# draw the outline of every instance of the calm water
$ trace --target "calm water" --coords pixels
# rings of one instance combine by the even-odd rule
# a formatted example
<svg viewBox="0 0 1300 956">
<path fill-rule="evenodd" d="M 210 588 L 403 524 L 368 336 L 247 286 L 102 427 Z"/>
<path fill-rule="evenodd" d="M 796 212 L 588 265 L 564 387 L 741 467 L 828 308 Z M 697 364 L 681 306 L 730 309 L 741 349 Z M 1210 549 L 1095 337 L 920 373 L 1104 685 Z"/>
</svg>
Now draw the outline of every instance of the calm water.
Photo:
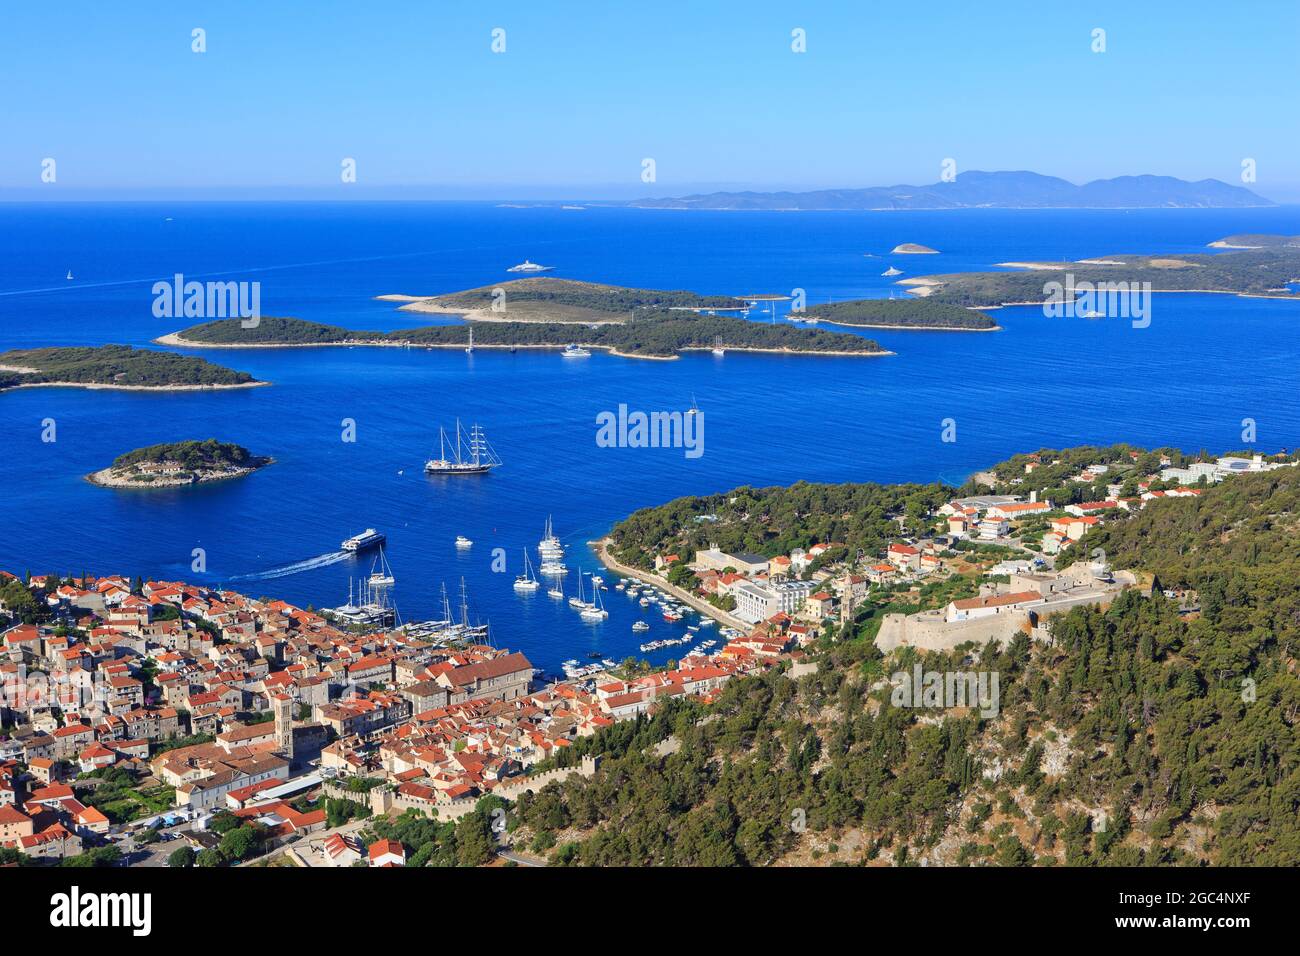
<svg viewBox="0 0 1300 956">
<path fill-rule="evenodd" d="M 273 382 L 273 387 L 211 394 L 149 394 L 30 388 L 0 395 L 0 569 L 201 579 L 315 606 L 339 604 L 370 559 L 329 561 L 341 538 L 372 525 L 386 532 L 404 618 L 434 617 L 440 584 L 467 581 L 472 615 L 491 622 L 495 638 L 548 669 L 593 650 L 620 659 L 646 640 L 683 630 L 657 619 L 644 637 L 629 631 L 641 610 L 618 591 L 605 592 L 610 619 L 592 626 L 541 591 L 523 598 L 510 589 L 523 547 L 534 548 L 549 512 L 569 548 L 570 568 L 597 564 L 584 544 L 630 511 L 680 495 L 799 480 L 952 480 L 1023 449 L 1111 441 L 1217 450 L 1241 447 L 1241 419 L 1256 418 L 1261 449 L 1300 443 L 1300 408 L 1295 399 L 1299 303 L 1189 294 L 1156 296 L 1151 327 L 1134 331 L 1126 320 L 1045 319 L 1035 307 L 1000 310 L 1001 333 L 868 332 L 897 355 L 884 358 L 806 358 L 695 354 L 671 363 L 554 354 L 364 349 L 209 350 L 197 354 Z M 506 267 L 527 258 L 558 266 L 556 276 L 711 293 L 784 292 L 804 287 L 811 302 L 890 293 L 881 272 L 891 263 L 911 274 L 985 268 L 1003 260 L 1072 258 L 1122 252 L 1198 252 L 1212 239 L 1240 231 L 1300 233 L 1300 208 L 1232 211 L 849 213 L 692 213 L 598 209 L 503 209 L 477 204 L 109 204 L 0 207 L 0 348 L 119 342 L 141 345 L 188 322 L 153 318 L 150 285 L 162 277 L 260 279 L 264 312 L 364 328 L 398 328 L 428 321 L 372 299 L 387 292 L 430 294 L 503 281 Z M 235 441 L 278 462 L 239 482 L 181 492 L 109 491 L 81 480 L 125 450 L 152 443 L 206 437 Z M 598 449 L 594 421 L 601 410 L 687 408 L 693 395 L 705 413 L 705 455 L 691 461 L 679 450 Z M 507 465 L 484 479 L 426 479 L 421 464 L 456 416 L 480 421 Z M 940 256 L 887 256 L 899 241 L 940 248 Z M 207 551 L 207 577 L 189 570 L 195 547 Z M 507 573 L 490 570 L 495 547 L 508 549 Z M 944 418 L 957 420 L 957 442 L 939 441 Z M 357 442 L 340 441 L 343 418 L 357 421 Z M 57 443 L 39 440 L 45 418 L 57 422 Z M 452 547 L 457 533 L 475 540 L 468 553 Z"/>
</svg>

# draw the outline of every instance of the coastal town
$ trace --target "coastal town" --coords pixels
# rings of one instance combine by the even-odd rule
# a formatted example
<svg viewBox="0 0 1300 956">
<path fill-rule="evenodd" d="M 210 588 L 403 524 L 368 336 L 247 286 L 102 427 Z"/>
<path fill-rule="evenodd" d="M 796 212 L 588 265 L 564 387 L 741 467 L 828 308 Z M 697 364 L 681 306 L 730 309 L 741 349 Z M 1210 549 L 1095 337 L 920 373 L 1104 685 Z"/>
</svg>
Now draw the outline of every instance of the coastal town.
<svg viewBox="0 0 1300 956">
<path fill-rule="evenodd" d="M 179 582 L 131 581 L 121 576 L 20 580 L 5 572 L 1 613 L 45 617 L 44 623 L 16 624 L 3 631 L 3 737 L 0 741 L 0 846 L 35 861 L 57 861 L 95 853 L 128 863 L 159 864 L 153 845 L 217 852 L 222 840 L 207 825 L 222 814 L 259 830 L 258 851 L 270 853 L 290 844 L 288 858 L 303 866 L 350 864 L 367 853 L 347 827 L 331 827 L 321 800 L 338 796 L 380 813 L 414 810 L 440 820 L 456 820 L 487 794 L 513 796 L 570 773 L 591 774 L 595 758 L 533 778 L 529 771 L 606 726 L 644 714 L 661 701 L 689 694 L 707 701 L 727 680 L 775 662 L 787 645 L 760 637 L 737 640 L 714 659 L 687 656 L 675 668 L 621 679 L 614 674 L 541 686 L 527 657 L 484 644 L 432 642 L 397 629 L 355 634 L 302 607 Z M 379 853 L 373 865 L 393 863 L 393 853 Z"/>
<path fill-rule="evenodd" d="M 1127 588 L 1149 593 L 1159 584 L 1149 575 L 1111 568 L 1102 554 L 1080 554 L 1058 569 L 1057 559 L 1100 522 L 1120 521 L 1164 498 L 1196 497 L 1221 480 L 1296 465 L 1293 457 L 1234 456 L 1178 462 L 1162 454 L 1149 474 L 1136 466 L 1145 456 L 1135 450 L 1118 460 L 1085 462 L 1064 483 L 1105 494 L 1063 505 L 1012 491 L 1042 468 L 1062 470 L 1064 461 L 1037 453 L 984 478 L 990 492 L 947 500 L 874 555 L 848 553 L 833 541 L 770 555 L 709 549 L 655 555 L 653 570 L 623 567 L 601 548 L 621 590 L 638 590 L 721 625 L 718 640 L 703 642 L 663 667 L 622 665 L 571 670 L 564 679 L 545 679 L 526 656 L 465 635 L 432 635 L 399 627 L 357 627 L 291 604 L 178 581 L 0 574 L 0 681 L 0 849 L 6 863 L 86 859 L 128 865 L 233 865 L 274 859 L 298 866 L 399 866 L 419 848 L 376 836 L 367 821 L 413 814 L 448 823 L 474 813 L 486 796 L 510 801 L 572 776 L 593 776 L 601 758 L 581 743 L 615 724 L 653 714 L 666 700 L 693 699 L 706 707 L 731 680 L 775 668 L 794 676 L 816 670 L 815 645 L 867 619 L 881 653 L 909 646 L 925 652 L 1004 642 L 1019 633 L 1050 641 L 1052 616 L 1081 604 L 1105 605 Z M 1194 611 L 1196 595 L 1166 593 Z"/>
</svg>

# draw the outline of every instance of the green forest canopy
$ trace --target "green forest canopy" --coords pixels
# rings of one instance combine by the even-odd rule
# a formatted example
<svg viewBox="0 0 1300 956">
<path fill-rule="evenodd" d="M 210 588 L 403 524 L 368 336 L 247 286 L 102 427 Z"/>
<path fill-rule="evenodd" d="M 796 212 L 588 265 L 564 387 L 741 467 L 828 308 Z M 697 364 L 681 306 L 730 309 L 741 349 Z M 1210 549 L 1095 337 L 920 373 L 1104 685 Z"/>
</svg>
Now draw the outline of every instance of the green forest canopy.
<svg viewBox="0 0 1300 956">
<path fill-rule="evenodd" d="M 177 462 L 190 471 L 209 469 L 229 470 L 233 468 L 248 467 L 256 462 L 247 449 L 236 444 L 219 442 L 215 439 L 207 439 L 158 444 L 136 449 L 118 456 L 112 464 L 112 469 L 119 470 L 144 463 Z"/>
<path fill-rule="evenodd" d="M 647 310 L 632 322 L 607 324 L 594 327 L 561 323 L 533 322 L 487 322 L 432 325 L 389 332 L 355 331 L 289 318 L 263 319 L 257 328 L 243 329 L 239 319 L 218 320 L 184 330 L 179 334 L 187 342 L 222 344 L 306 344 L 385 343 L 435 346 L 466 345 L 471 327 L 477 345 L 521 347 L 537 346 L 560 347 L 572 343 L 617 350 L 620 354 L 665 357 L 686 349 L 712 348 L 719 336 L 725 348 L 777 349 L 795 352 L 826 351 L 867 354 L 884 351 L 875 341 L 857 335 L 751 322 L 733 317 L 701 315 L 685 311 Z"/>
<path fill-rule="evenodd" d="M 158 387 L 188 385 L 230 385 L 251 383 L 255 381 L 249 373 L 230 369 L 199 358 L 166 351 L 142 349 L 121 345 L 106 345 L 95 347 L 55 347 L 7 351 L 0 354 L 0 365 L 34 369 L 32 373 L 20 373 L 7 384 L 62 382 L 85 384 L 108 384 Z"/>
<path fill-rule="evenodd" d="M 944 862 L 1008 865 L 1300 865 L 1300 678 L 1295 674 L 1300 634 L 1300 467 L 1229 478 L 1198 497 L 1159 500 L 1125 520 L 1104 522 L 1077 545 L 1080 555 L 1102 546 L 1115 566 L 1156 573 L 1164 587 L 1190 588 L 1200 607 L 1190 614 L 1160 593 L 1125 592 L 1107 608 L 1079 607 L 1054 619 L 1050 644 L 1018 635 L 1005 646 L 920 655 L 906 647 L 884 662 L 862 626 L 813 646 L 818 672 L 793 680 L 776 671 L 729 682 L 711 709 L 692 701 L 665 703 L 654 716 L 618 724 L 565 750 L 558 760 L 567 766 L 589 752 L 605 756 L 597 775 L 548 786 L 512 807 L 512 827 L 555 865 L 765 865 L 779 860 L 910 863 L 927 853 Z M 615 540 L 644 543 L 668 537 L 669 521 L 731 506 L 788 541 L 852 534 L 884 503 L 873 493 L 797 485 L 788 491 L 739 489 L 729 497 L 685 499 L 639 513 L 621 524 Z M 881 677 L 918 659 L 928 669 L 996 670 L 1001 676 L 1001 711 L 993 720 L 958 711 L 922 723 L 913 709 L 894 707 Z M 681 745 L 663 757 L 649 747 L 671 734 Z M 856 505 L 867 513 L 829 516 L 823 511 Z M 746 547 L 778 539 L 764 534 Z"/>
</svg>

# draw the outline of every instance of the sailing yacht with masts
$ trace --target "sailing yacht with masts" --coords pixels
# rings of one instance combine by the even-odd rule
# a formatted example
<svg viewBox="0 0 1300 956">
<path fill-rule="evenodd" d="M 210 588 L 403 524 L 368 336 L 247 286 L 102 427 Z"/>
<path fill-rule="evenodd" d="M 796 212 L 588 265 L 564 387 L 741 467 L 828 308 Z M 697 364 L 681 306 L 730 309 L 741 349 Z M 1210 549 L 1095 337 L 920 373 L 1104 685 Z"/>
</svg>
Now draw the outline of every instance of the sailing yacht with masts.
<svg viewBox="0 0 1300 956">
<path fill-rule="evenodd" d="M 561 576 L 567 574 L 567 567 L 563 564 L 564 547 L 553 531 L 551 518 L 548 516 L 544 535 L 538 545 L 538 551 L 541 558 L 541 574 L 549 576 Z"/>
<path fill-rule="evenodd" d="M 558 559 L 563 557 L 564 553 L 563 544 L 553 531 L 552 518 L 548 515 L 543 538 L 539 541 L 538 548 L 539 554 L 545 559 Z"/>
<path fill-rule="evenodd" d="M 527 549 L 523 549 L 524 563 L 524 573 L 516 577 L 513 587 L 516 591 L 527 592 L 531 593 L 537 590 L 540 585 L 532 572 L 531 565 Z"/>
<path fill-rule="evenodd" d="M 395 578 L 381 546 L 371 566 L 369 575 L 357 584 L 355 596 L 353 582 L 349 579 L 349 596 L 347 604 L 330 610 L 332 615 L 346 624 L 359 627 L 388 627 L 400 624 L 400 617 L 390 594 L 395 587 Z"/>
<path fill-rule="evenodd" d="M 440 458 L 427 461 L 424 469 L 427 474 L 448 475 L 471 475 L 484 474 L 503 463 L 488 442 L 480 426 L 476 422 L 467 433 L 457 418 L 455 442 L 451 442 L 447 437 L 444 429 L 440 428 Z M 454 457 L 447 457 L 450 451 Z"/>
<path fill-rule="evenodd" d="M 604 609 L 598 587 L 593 583 L 592 592 L 593 599 L 589 605 L 581 610 L 580 615 L 584 620 L 593 621 L 598 621 L 608 617 L 608 611 Z"/>
<path fill-rule="evenodd" d="M 578 583 L 578 595 L 574 597 L 570 597 L 568 600 L 569 605 L 581 611 L 586 609 L 592 605 L 583 598 L 583 572 L 579 568 Z"/>
</svg>

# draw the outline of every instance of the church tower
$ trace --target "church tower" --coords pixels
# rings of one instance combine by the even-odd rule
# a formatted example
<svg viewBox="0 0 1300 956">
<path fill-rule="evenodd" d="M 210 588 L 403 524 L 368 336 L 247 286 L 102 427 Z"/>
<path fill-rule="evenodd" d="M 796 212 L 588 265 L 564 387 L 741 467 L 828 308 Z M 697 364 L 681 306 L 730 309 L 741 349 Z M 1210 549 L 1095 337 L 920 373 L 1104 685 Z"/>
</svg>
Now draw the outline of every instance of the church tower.
<svg viewBox="0 0 1300 956">
<path fill-rule="evenodd" d="M 277 749 L 292 763 L 294 755 L 293 730 L 293 699 L 286 695 L 278 695 L 272 700 L 274 714 Z"/>
</svg>

